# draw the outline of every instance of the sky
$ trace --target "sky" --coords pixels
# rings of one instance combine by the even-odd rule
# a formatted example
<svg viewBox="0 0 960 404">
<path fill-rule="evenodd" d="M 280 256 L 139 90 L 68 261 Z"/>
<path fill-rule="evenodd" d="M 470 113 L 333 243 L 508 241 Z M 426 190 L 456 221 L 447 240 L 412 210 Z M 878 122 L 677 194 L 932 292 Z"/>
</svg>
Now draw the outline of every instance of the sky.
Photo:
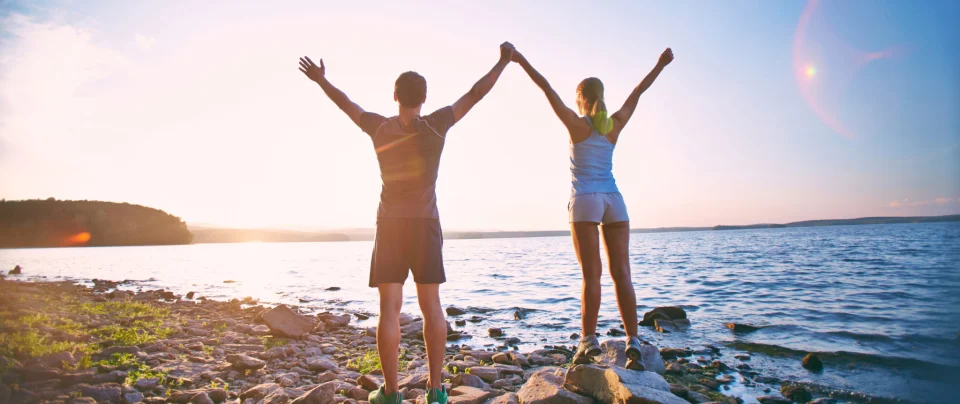
<svg viewBox="0 0 960 404">
<path fill-rule="evenodd" d="M 165 210 L 193 224 L 302 229 L 373 228 L 381 183 L 372 142 L 296 68 L 299 56 L 325 60 L 328 79 L 367 111 L 396 115 L 392 83 L 401 72 L 414 69 L 428 79 L 425 113 L 453 103 L 498 61 L 500 42 L 511 41 L 573 108 L 577 82 L 592 75 L 604 80 L 607 106 L 615 110 L 669 46 L 677 57 L 645 94 L 616 146 L 613 171 L 635 227 L 705 226 L 873 216 L 960 214 L 960 24 L 960 1 L 749 1 L 603 2 L 586 8 L 582 2 L 374 2 L 96 1 L 0 2 L 0 199 L 87 199 L 136 203 Z M 437 203 L 445 230 L 566 230 L 570 181 L 567 133 L 539 90 L 516 64 L 511 64 L 491 92 L 449 132 L 440 168 Z"/>
</svg>

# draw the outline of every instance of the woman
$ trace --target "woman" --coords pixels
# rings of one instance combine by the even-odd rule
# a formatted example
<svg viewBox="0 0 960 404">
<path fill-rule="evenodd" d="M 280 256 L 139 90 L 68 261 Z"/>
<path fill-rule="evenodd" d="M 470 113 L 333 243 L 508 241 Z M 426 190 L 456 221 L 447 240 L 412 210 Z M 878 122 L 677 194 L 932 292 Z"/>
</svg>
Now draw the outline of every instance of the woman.
<svg viewBox="0 0 960 404">
<path fill-rule="evenodd" d="M 634 112 L 641 94 L 649 88 L 665 66 L 673 60 L 672 49 L 666 48 L 653 69 L 632 92 L 618 112 L 609 117 L 605 106 L 602 82 L 596 78 L 586 78 L 577 87 L 577 104 L 579 115 L 565 105 L 544 77 L 518 52 L 514 51 L 512 60 L 520 64 L 530 77 L 544 92 L 552 108 L 569 131 L 572 180 L 572 193 L 568 208 L 574 247 L 583 272 L 582 293 L 582 336 L 573 363 L 587 363 L 601 352 L 596 332 L 601 295 L 600 279 L 602 271 L 599 248 L 599 235 L 598 226 L 602 224 L 603 238 L 621 315 L 627 335 L 627 368 L 640 368 L 640 349 L 635 292 L 631 280 L 628 251 L 629 243 L 629 221 L 625 204 L 612 175 L 612 154 L 620 134 Z"/>
</svg>

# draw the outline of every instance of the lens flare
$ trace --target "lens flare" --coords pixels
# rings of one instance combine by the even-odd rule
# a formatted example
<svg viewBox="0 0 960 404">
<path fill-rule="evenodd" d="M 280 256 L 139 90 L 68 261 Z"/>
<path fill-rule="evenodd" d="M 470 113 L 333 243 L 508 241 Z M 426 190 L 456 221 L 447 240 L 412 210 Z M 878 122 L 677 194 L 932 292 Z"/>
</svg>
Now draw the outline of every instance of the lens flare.
<svg viewBox="0 0 960 404">
<path fill-rule="evenodd" d="M 91 234 L 88 232 L 81 232 L 68 237 L 65 241 L 67 245 L 83 245 L 87 243 L 91 238 Z"/>
<path fill-rule="evenodd" d="M 854 133 L 838 116 L 838 111 L 846 110 L 843 95 L 847 86 L 865 65 L 871 62 L 902 55 L 904 50 L 896 46 L 882 51 L 866 52 L 856 49 L 839 38 L 834 30 L 831 30 L 822 13 L 818 13 L 820 6 L 820 0 L 809 0 L 801 14 L 795 32 L 793 43 L 793 64 L 795 80 L 803 98 L 820 121 L 839 134 L 849 137 L 854 137 Z M 831 73 L 827 76 L 818 75 L 819 68 L 828 68 Z"/>
</svg>

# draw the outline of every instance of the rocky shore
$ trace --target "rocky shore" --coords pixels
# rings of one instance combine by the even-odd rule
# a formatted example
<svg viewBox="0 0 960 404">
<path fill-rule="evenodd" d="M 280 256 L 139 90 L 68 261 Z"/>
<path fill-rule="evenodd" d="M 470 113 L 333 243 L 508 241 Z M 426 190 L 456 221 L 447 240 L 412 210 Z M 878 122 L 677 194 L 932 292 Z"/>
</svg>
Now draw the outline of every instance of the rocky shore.
<svg viewBox="0 0 960 404">
<path fill-rule="evenodd" d="M 264 307 L 252 300 L 212 301 L 192 293 L 182 296 L 163 290 L 125 291 L 116 282 L 95 280 L 93 288 L 71 283 L 35 283 L 0 280 L 0 403 L 76 403 L 99 402 L 128 403 L 361 403 L 381 382 L 374 330 L 351 326 L 352 315 L 340 313 L 300 314 L 295 307 Z M 698 349 L 644 346 L 642 371 L 624 369 L 623 338 L 615 337 L 602 343 L 604 353 L 594 365 L 571 365 L 572 346 L 547 346 L 531 352 L 518 352 L 496 328 L 488 331 L 505 342 L 500 348 L 484 349 L 458 344 L 462 337 L 450 327 L 444 379 L 450 390 L 450 402 L 459 404 L 508 403 L 555 404 L 607 402 L 620 403 L 741 403 L 741 399 L 723 394 L 731 383 L 748 384 L 763 381 L 763 377 L 750 367 L 748 354 L 726 359 L 717 347 Z M 413 316 L 403 315 L 400 387 L 408 403 L 422 402 L 427 375 L 421 320 Z M 816 396 L 830 394 L 811 386 L 783 383 L 780 389 L 757 399 L 763 404 L 857 402 L 857 395 L 836 399 Z M 643 319 L 664 332 L 680 332 L 690 321 L 667 309 L 646 314 Z M 453 322 L 462 313 L 451 307 Z"/>
</svg>

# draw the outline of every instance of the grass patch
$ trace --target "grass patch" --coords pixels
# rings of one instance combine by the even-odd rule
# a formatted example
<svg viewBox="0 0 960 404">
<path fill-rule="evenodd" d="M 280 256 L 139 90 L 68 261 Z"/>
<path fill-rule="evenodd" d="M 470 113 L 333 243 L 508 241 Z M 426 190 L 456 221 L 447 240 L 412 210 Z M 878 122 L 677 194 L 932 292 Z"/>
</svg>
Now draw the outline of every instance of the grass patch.
<svg viewBox="0 0 960 404">
<path fill-rule="evenodd" d="M 125 380 L 125 384 L 132 386 L 139 380 L 144 379 L 158 379 L 161 385 L 165 385 L 170 384 L 167 377 L 167 374 L 161 371 L 149 369 L 149 366 L 138 361 L 134 355 L 123 353 L 116 353 L 106 360 L 102 360 L 95 363 L 99 366 L 107 366 L 127 370 L 127 376 Z"/>
<path fill-rule="evenodd" d="M 289 341 L 285 339 L 280 339 L 270 336 L 259 336 L 260 339 L 264 346 L 266 350 L 273 348 L 288 345 Z"/>
<path fill-rule="evenodd" d="M 347 362 L 347 368 L 365 375 L 382 368 L 381 362 L 377 351 L 373 350 L 368 350 L 363 355 Z M 399 364 L 398 369 L 405 369 L 409 361 L 404 358 L 405 352 L 402 349 L 398 357 Z"/>
<path fill-rule="evenodd" d="M 111 302 L 89 303 L 84 303 L 77 306 L 73 306 L 73 311 L 78 314 L 94 316 L 99 315 L 106 315 L 119 320 L 132 320 L 140 318 L 152 318 L 161 320 L 167 318 L 170 314 L 170 308 L 157 307 L 145 302 L 121 301 L 109 301 Z"/>
<path fill-rule="evenodd" d="M 5 356 L 14 358 L 25 359 L 61 352 L 68 351 L 72 353 L 82 353 L 89 352 L 90 348 L 88 344 L 65 341 L 51 341 L 47 335 L 42 335 L 36 331 L 32 330 L 24 332 L 17 332 L 6 334 L 0 334 L 0 356 Z"/>
<path fill-rule="evenodd" d="M 134 324 L 128 327 L 121 326 L 116 324 L 102 327 L 93 331 L 93 334 L 102 339 L 112 341 L 114 345 L 125 346 L 136 345 L 153 342 L 159 339 L 164 339 L 174 333 L 174 330 L 168 327 L 164 327 L 161 322 L 150 322 L 136 321 Z"/>
</svg>

